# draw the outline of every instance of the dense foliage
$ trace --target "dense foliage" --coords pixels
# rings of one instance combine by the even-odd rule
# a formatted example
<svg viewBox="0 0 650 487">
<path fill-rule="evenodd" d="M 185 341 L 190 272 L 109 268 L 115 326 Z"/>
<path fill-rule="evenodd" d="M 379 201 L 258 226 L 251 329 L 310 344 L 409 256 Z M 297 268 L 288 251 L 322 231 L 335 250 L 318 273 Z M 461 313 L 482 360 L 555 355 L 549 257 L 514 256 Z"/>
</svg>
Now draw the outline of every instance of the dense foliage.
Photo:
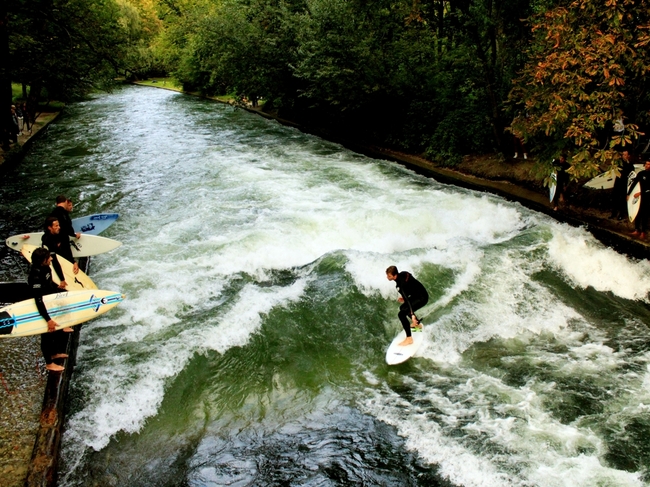
<svg viewBox="0 0 650 487">
<path fill-rule="evenodd" d="M 63 99 L 87 89 L 118 74 L 132 78 L 171 74 L 188 90 L 212 94 L 227 94 L 264 105 L 264 109 L 342 137 L 353 137 L 427 155 L 441 161 L 453 161 L 463 154 L 498 151 L 511 156 L 513 133 L 525 140 L 529 148 L 547 161 L 563 152 L 572 156 L 574 175 L 591 173 L 618 160 L 617 150 L 639 144 L 650 122 L 647 84 L 649 29 L 647 0 L 480 0 L 380 0 L 370 3 L 357 0 L 17 0 L 7 12 L 8 49 L 11 68 L 10 78 Z"/>
<path fill-rule="evenodd" d="M 643 151 L 650 120 L 650 83 L 646 77 L 650 68 L 650 3 L 645 0 L 577 0 L 566 6 L 559 6 L 541 13 L 531 20 L 535 37 L 530 48 L 530 59 L 510 98 L 520 106 L 521 110 L 513 125 L 515 132 L 538 145 L 546 144 L 548 156 L 563 150 L 573 155 L 573 173 L 577 176 L 590 175 L 605 165 L 617 165 L 620 149 L 634 149 L 636 153 Z"/>
<path fill-rule="evenodd" d="M 315 123 L 340 135 L 353 136 L 445 159 L 469 152 L 508 150 L 509 140 L 503 129 L 511 123 L 504 105 L 515 73 L 524 64 L 523 50 L 530 32 L 522 20 L 531 14 L 530 0 L 478 0 L 454 2 L 442 0 L 415 2 L 411 0 L 364 2 L 352 0 L 245 0 L 209 1 L 165 0 L 165 41 L 168 52 L 175 52 L 169 69 L 187 88 L 207 93 L 228 92 L 250 100 L 263 99 L 267 109 L 308 124 Z"/>
<path fill-rule="evenodd" d="M 22 83 L 28 93 L 28 106 L 33 115 L 39 101 L 43 98 L 67 101 L 112 81 L 118 73 L 143 66 L 150 70 L 151 64 L 144 61 L 148 56 L 150 41 L 157 35 L 160 24 L 154 9 L 154 4 L 149 0 L 130 1 L 126 0 L 15 0 L 11 2 L 2 2 L 0 31 L 0 51 L 3 59 L 0 83 L 2 87 L 3 131 L 6 137 L 7 116 L 11 102 L 11 82 Z"/>
</svg>

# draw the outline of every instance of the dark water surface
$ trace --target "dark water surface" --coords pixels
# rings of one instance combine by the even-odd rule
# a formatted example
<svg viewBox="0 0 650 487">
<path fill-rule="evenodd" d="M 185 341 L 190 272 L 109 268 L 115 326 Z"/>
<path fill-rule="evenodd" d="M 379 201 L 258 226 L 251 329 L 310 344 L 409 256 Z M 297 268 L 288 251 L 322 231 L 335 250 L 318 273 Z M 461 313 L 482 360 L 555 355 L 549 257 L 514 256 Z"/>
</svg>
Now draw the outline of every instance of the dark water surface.
<svg viewBox="0 0 650 487">
<path fill-rule="evenodd" d="M 648 298 L 650 267 L 606 249 L 583 230 L 571 228 L 499 198 L 439 184 L 389 162 L 374 160 L 232 107 L 156 89 L 129 87 L 71 106 L 2 185 L 2 231 L 8 235 L 38 228 L 57 193 L 67 193 L 76 200 L 75 216 L 104 211 L 122 215 L 105 235 L 125 243 L 117 250 L 92 259 L 92 276 L 100 288 L 123 291 L 128 299 L 109 314 L 84 327 L 63 444 L 60 483 L 65 486 L 371 485 L 408 486 L 646 486 L 650 456 L 650 354 Z M 431 302 L 424 308 L 425 346 L 405 365 L 389 367 L 384 362 L 385 349 L 398 330 L 396 292 L 383 271 L 390 264 L 412 271 L 430 290 Z M 8 249 L 1 252 L 6 275 L 21 275 Z"/>
</svg>

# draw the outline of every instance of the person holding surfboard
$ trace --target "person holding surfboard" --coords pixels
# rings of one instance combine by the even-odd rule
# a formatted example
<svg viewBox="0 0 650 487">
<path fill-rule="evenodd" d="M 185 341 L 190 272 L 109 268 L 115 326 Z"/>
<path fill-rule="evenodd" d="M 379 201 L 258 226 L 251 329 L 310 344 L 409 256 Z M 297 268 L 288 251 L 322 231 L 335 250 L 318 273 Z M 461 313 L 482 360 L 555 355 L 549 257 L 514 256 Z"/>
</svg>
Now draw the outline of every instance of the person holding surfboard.
<svg viewBox="0 0 650 487">
<path fill-rule="evenodd" d="M 46 308 L 43 302 L 43 296 L 56 293 L 61 289 L 52 280 L 50 265 L 52 261 L 52 257 L 48 249 L 40 247 L 34 250 L 32 257 L 32 266 L 28 278 L 28 282 L 39 313 L 47 323 L 49 332 L 41 334 L 41 350 L 46 363 L 46 369 L 55 372 L 61 372 L 65 368 L 52 361 L 59 358 L 67 358 L 67 354 L 56 352 L 62 348 L 62 344 L 66 337 L 62 330 L 56 331 L 57 323 L 50 317 Z"/>
<path fill-rule="evenodd" d="M 80 238 L 82 234 L 79 232 L 75 232 L 70 214 L 73 208 L 73 204 L 70 199 L 63 195 L 58 195 L 56 198 L 56 205 L 50 215 L 58 219 L 61 229 L 61 233 L 70 237 Z"/>
<path fill-rule="evenodd" d="M 421 326 L 414 312 L 427 304 L 429 297 L 427 290 L 413 275 L 405 271 L 399 272 L 396 266 L 392 265 L 386 269 L 387 280 L 396 282 L 396 287 L 400 295 L 397 301 L 401 303 L 398 316 L 406 334 L 406 338 L 398 345 L 404 346 L 413 344 L 411 328 L 419 328 Z"/>
<path fill-rule="evenodd" d="M 553 210 L 556 212 L 561 204 L 563 206 L 566 200 L 566 191 L 569 181 L 569 175 L 568 171 L 571 167 L 566 158 L 566 154 L 561 154 L 557 163 L 554 160 L 554 167 L 556 174 L 556 190 L 552 201 L 553 205 Z"/>
<path fill-rule="evenodd" d="M 634 164 L 632 161 L 632 155 L 626 150 L 621 153 L 622 164 L 620 170 L 620 176 L 616 177 L 614 181 L 614 186 L 612 194 L 612 212 L 610 218 L 621 220 L 627 217 L 627 188 L 629 175 L 634 171 Z"/>
<path fill-rule="evenodd" d="M 650 160 L 646 160 L 644 164 L 644 170 L 638 172 L 635 179 L 630 186 L 627 197 L 628 201 L 638 183 L 640 186 L 640 190 L 632 195 L 635 198 L 640 197 L 640 208 L 634 221 L 635 225 L 635 229 L 632 233 L 633 236 L 637 236 L 641 239 L 645 239 L 648 225 L 648 220 L 650 205 Z"/>
<path fill-rule="evenodd" d="M 58 220 L 60 228 L 59 233 L 62 241 L 71 237 L 79 239 L 81 236 L 81 232 L 75 232 L 70 215 L 73 208 L 73 203 L 69 198 L 63 195 L 58 195 L 56 198 L 56 205 L 50 215 Z M 78 264 L 73 257 L 71 249 L 70 248 L 69 256 L 58 252 L 57 253 L 68 260 L 73 263 L 73 270 L 75 274 L 79 271 Z M 71 242 L 67 241 L 67 247 L 69 248 Z"/>
<path fill-rule="evenodd" d="M 73 263 L 73 274 L 79 274 L 79 268 L 77 263 L 72 255 L 72 251 L 69 244 L 69 237 L 61 233 L 60 223 L 56 217 L 51 216 L 46 219 L 44 235 L 41 237 L 42 245 L 49 251 L 52 258 L 51 263 L 60 281 L 58 287 L 65 290 L 68 285 L 65 279 L 65 275 L 58 259 L 57 255 Z M 65 332 L 73 332 L 72 328 L 67 327 L 62 330 Z"/>
<path fill-rule="evenodd" d="M 61 228 L 59 220 L 55 216 L 50 216 L 45 220 L 44 233 L 41 240 L 43 246 L 50 250 L 53 260 L 52 264 L 61 282 L 60 284 L 64 289 L 67 285 L 63 272 L 56 256 L 59 255 L 73 264 L 73 273 L 76 274 L 79 272 L 79 267 L 73 256 L 69 243 L 69 237 L 61 232 Z"/>
</svg>

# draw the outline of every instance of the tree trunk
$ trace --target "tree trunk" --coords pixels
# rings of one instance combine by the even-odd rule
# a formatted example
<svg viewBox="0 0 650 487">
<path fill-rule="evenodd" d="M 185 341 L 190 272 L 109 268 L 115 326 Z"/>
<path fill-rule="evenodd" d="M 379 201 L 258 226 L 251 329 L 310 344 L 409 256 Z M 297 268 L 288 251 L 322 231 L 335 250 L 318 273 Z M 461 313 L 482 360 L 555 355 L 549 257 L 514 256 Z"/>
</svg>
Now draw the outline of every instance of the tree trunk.
<svg viewBox="0 0 650 487">
<path fill-rule="evenodd" d="M 33 83 L 30 87 L 29 94 L 27 98 L 27 110 L 29 114 L 31 123 L 34 124 L 37 114 L 38 105 L 42 88 L 42 83 L 39 81 Z"/>
<path fill-rule="evenodd" d="M 8 16 L 7 4 L 3 0 L 0 4 L 0 142 L 6 151 L 9 147 L 9 135 L 11 128 L 11 109 L 12 99 L 11 70 L 9 64 Z"/>
</svg>

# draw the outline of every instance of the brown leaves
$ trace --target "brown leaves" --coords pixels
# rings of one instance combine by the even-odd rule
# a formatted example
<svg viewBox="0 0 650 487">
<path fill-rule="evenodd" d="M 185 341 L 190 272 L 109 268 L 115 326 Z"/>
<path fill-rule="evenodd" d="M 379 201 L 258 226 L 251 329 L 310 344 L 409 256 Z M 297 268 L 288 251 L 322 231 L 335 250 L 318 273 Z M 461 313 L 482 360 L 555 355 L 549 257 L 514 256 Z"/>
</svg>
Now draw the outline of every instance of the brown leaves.
<svg viewBox="0 0 650 487">
<path fill-rule="evenodd" d="M 634 83 L 642 83 L 639 78 L 650 72 L 650 55 L 647 48 L 650 42 L 649 0 L 576 0 L 568 8 L 560 7 L 547 11 L 533 19 L 534 40 L 529 52 L 529 61 L 524 68 L 510 95 L 510 102 L 527 107 L 527 116 L 516 118 L 512 125 L 512 132 L 526 140 L 539 136 L 564 139 L 564 143 L 555 146 L 570 146 L 574 151 L 573 164 L 577 166 L 575 174 L 597 170 L 598 164 L 611 164 L 613 156 L 609 152 L 632 143 L 641 135 L 633 120 L 626 120 L 624 132 L 611 137 L 603 149 L 597 137 L 616 120 L 624 118 L 623 103 L 626 93 L 636 96 L 644 90 L 634 88 Z"/>
</svg>

